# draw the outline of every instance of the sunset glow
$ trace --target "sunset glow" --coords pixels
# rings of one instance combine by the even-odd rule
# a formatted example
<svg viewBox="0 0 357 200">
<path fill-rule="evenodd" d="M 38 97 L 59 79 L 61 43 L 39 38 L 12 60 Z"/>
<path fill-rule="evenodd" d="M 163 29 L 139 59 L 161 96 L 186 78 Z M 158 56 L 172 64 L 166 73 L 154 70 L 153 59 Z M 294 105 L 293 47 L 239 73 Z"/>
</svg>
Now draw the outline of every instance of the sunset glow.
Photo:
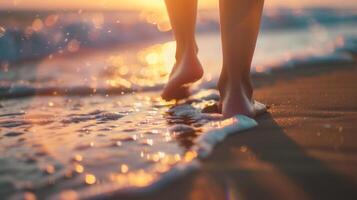
<svg viewBox="0 0 357 200">
<path fill-rule="evenodd" d="M 66 0 L 60 1 L 56 0 L 52 1 L 30 0 L 3 0 L 1 4 L 1 8 L 9 9 L 51 9 L 55 8 L 68 9 L 164 9 L 164 4 L 163 0 L 135 0 L 131 1 L 121 0 L 111 0 L 95 1 L 91 0 L 87 1 L 80 0 L 74 1 Z M 354 0 L 345 0 L 337 2 L 333 0 L 317 0 L 313 1 L 307 0 L 266 0 L 265 3 L 266 7 L 314 7 L 318 6 L 325 7 L 337 7 L 356 8 L 356 4 Z M 217 7 L 219 0 L 200 0 L 199 3 L 199 7 L 204 9 L 208 9 Z"/>
</svg>

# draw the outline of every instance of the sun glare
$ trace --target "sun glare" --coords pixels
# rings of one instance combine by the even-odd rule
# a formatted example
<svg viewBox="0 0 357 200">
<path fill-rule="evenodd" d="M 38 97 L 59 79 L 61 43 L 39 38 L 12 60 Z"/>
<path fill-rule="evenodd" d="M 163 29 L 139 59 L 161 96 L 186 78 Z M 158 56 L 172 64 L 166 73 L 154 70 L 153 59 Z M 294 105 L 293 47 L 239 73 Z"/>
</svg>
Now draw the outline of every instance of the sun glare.
<svg viewBox="0 0 357 200">
<path fill-rule="evenodd" d="M 100 1 L 88 0 L 87 1 L 81 0 L 74 1 L 68 0 L 64 0 L 60 1 L 56 0 L 52 1 L 32 0 L 3 0 L 1 3 L 3 8 L 18 9 L 51 9 L 55 8 L 66 9 L 93 9 L 98 10 L 103 9 L 114 10 L 112 9 L 146 10 L 150 9 L 161 10 L 165 9 L 163 0 L 134 0 L 130 1 L 124 0 L 104 0 Z M 355 0 L 343 0 L 342 4 L 333 0 L 317 0 L 313 1 L 307 0 L 271 0 L 265 2 L 265 7 L 277 7 L 281 6 L 288 7 L 300 7 L 317 6 L 352 7 L 356 7 Z M 219 0 L 200 0 L 199 3 L 199 7 L 203 9 L 216 8 L 218 5 Z"/>
</svg>

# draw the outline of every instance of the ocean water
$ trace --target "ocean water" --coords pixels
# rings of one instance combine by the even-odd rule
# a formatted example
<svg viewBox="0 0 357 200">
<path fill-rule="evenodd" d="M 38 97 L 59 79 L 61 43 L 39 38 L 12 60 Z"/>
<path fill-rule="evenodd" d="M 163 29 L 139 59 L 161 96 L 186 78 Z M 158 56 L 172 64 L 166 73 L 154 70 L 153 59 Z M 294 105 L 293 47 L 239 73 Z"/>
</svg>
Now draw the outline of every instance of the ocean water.
<svg viewBox="0 0 357 200">
<path fill-rule="evenodd" d="M 18 199 L 35 196 L 41 199 L 98 198 L 115 195 L 144 195 L 157 189 L 178 177 L 199 168 L 200 159 L 209 155 L 215 145 L 226 137 L 257 125 L 255 121 L 242 115 L 222 121 L 220 114 L 202 112 L 219 101 L 219 96 L 214 89 L 221 65 L 220 38 L 217 21 L 213 14 L 206 13 L 199 17 L 197 39 L 200 50 L 199 55 L 206 72 L 204 78 L 194 86 L 193 96 L 181 102 L 165 102 L 158 95 L 167 80 L 167 76 L 173 65 L 175 44 L 171 39 L 165 22 L 157 22 L 148 15 L 143 20 L 134 13 L 86 13 L 78 12 L 61 14 L 43 13 L 27 21 L 9 21 L 10 16 L 16 19 L 28 18 L 29 13 L 9 13 L 1 18 L 0 47 L 1 71 L 0 76 L 0 193 L 2 197 Z M 352 53 L 357 53 L 357 13 L 353 11 L 327 11 L 326 10 L 286 10 L 265 13 L 252 68 L 252 73 L 271 73 L 278 68 L 291 68 L 312 64 L 336 64 L 353 62 Z"/>
<path fill-rule="evenodd" d="M 162 21 L 160 17 L 152 14 L 129 12 L 91 12 L 85 13 L 73 12 L 56 13 L 48 12 L 39 13 L 26 12 L 2 14 L 0 25 L 3 29 L 0 39 L 0 63 L 1 67 L 0 82 L 0 94 L 7 97 L 30 96 L 36 94 L 92 94 L 99 93 L 103 94 L 129 92 L 139 90 L 151 90 L 161 88 L 165 82 L 174 62 L 175 42 L 171 41 L 171 33 L 167 31 L 167 21 Z M 268 72 L 274 68 L 291 67 L 314 62 L 351 62 L 352 58 L 349 53 L 356 51 L 357 26 L 357 11 L 351 10 L 327 10 L 323 9 L 307 10 L 283 10 L 267 10 L 263 16 L 261 29 L 252 65 L 252 73 Z M 206 73 L 203 81 L 210 81 L 219 75 L 222 57 L 220 42 L 219 27 L 216 13 L 204 13 L 199 16 L 197 27 L 197 40 L 199 48 L 199 56 L 205 68 Z"/>
</svg>

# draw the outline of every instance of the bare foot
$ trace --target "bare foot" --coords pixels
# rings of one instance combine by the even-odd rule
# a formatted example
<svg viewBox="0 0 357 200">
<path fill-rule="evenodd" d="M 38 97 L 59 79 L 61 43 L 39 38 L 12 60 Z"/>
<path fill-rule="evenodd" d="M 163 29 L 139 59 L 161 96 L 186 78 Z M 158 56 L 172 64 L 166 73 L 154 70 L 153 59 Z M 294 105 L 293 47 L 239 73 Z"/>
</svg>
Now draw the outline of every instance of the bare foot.
<svg viewBox="0 0 357 200">
<path fill-rule="evenodd" d="M 224 69 L 223 67 L 218 82 L 217 87 L 220 93 L 221 99 L 218 104 L 218 109 L 222 114 L 222 103 L 223 103 L 222 99 L 224 99 L 226 91 L 228 91 L 227 86 L 228 78 L 227 74 Z M 244 90 L 245 96 L 251 101 L 254 106 L 255 102 L 253 99 L 253 88 L 249 74 L 247 77 L 242 77 L 242 79 L 241 84 Z"/>
<path fill-rule="evenodd" d="M 254 117 L 256 116 L 256 112 L 254 108 L 254 103 L 247 95 L 244 87 L 243 84 L 227 84 L 223 91 L 224 95 L 220 97 L 222 98 L 220 103 L 222 107 L 222 115 L 226 118 L 228 118 L 236 115 L 239 114 L 245 115 L 249 117 Z"/>
<path fill-rule="evenodd" d="M 249 73 L 247 73 L 247 76 L 242 77 L 242 83 L 248 98 L 251 99 L 252 99 L 253 95 L 253 88 Z M 227 74 L 223 68 L 222 69 L 221 74 L 218 81 L 217 87 L 220 92 L 221 96 L 223 95 L 224 97 L 224 92 L 228 79 L 228 78 Z"/>
<path fill-rule="evenodd" d="M 164 89 L 161 95 L 162 98 L 166 100 L 179 99 L 189 96 L 188 88 L 189 90 L 189 85 L 199 80 L 203 75 L 203 69 L 196 55 L 194 54 L 192 55 L 184 55 L 180 61 L 176 63 L 170 75 L 169 80 Z"/>
</svg>

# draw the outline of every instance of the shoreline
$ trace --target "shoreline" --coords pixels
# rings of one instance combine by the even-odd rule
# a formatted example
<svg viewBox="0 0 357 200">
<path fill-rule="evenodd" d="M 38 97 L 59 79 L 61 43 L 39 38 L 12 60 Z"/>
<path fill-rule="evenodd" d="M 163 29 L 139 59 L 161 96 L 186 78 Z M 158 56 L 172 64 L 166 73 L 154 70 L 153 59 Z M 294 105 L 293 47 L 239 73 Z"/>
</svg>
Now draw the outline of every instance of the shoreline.
<svg viewBox="0 0 357 200">
<path fill-rule="evenodd" d="M 357 143 L 357 126 L 353 125 L 357 118 L 357 100 L 356 87 L 357 65 L 355 64 L 338 66 L 330 65 L 309 67 L 286 71 L 260 77 L 254 77 L 255 87 L 255 96 L 257 100 L 270 105 L 269 113 L 257 118 L 258 127 L 230 137 L 222 143 L 218 145 L 210 156 L 202 162 L 202 166 L 199 171 L 189 176 L 184 177 L 167 186 L 162 190 L 151 195 L 136 199 L 263 199 L 355 199 L 357 195 Z"/>
<path fill-rule="evenodd" d="M 277 79 L 296 78 L 295 76 L 306 75 L 305 70 L 313 74 L 320 73 L 324 73 L 324 71 L 330 71 L 337 67 L 344 68 L 350 68 L 357 64 L 357 56 L 347 52 L 342 52 L 338 53 L 327 54 L 319 57 L 314 57 L 313 55 L 305 57 L 302 59 L 298 58 L 294 58 L 289 61 L 292 66 L 287 67 L 288 62 L 277 65 L 268 66 L 268 71 L 264 72 L 254 73 L 251 74 L 254 86 L 259 87 L 264 86 L 273 82 Z M 37 96 L 76 96 L 111 95 L 121 95 L 133 92 L 141 92 L 158 91 L 162 89 L 164 85 L 162 84 L 158 84 L 154 86 L 138 87 L 128 88 L 124 87 L 102 88 L 93 88 L 89 86 L 63 87 L 42 87 L 38 88 L 25 85 L 5 86 L 7 85 L 0 86 L 0 99 L 4 100 L 30 97 Z M 216 85 L 217 80 L 202 82 L 194 90 L 205 88 L 216 89 Z M 330 55 L 338 55 L 337 58 L 330 59 Z M 319 59 L 317 61 L 311 60 L 317 58 Z M 55 63 L 61 61 L 57 60 Z M 56 59 L 62 59 L 61 57 Z"/>
</svg>

